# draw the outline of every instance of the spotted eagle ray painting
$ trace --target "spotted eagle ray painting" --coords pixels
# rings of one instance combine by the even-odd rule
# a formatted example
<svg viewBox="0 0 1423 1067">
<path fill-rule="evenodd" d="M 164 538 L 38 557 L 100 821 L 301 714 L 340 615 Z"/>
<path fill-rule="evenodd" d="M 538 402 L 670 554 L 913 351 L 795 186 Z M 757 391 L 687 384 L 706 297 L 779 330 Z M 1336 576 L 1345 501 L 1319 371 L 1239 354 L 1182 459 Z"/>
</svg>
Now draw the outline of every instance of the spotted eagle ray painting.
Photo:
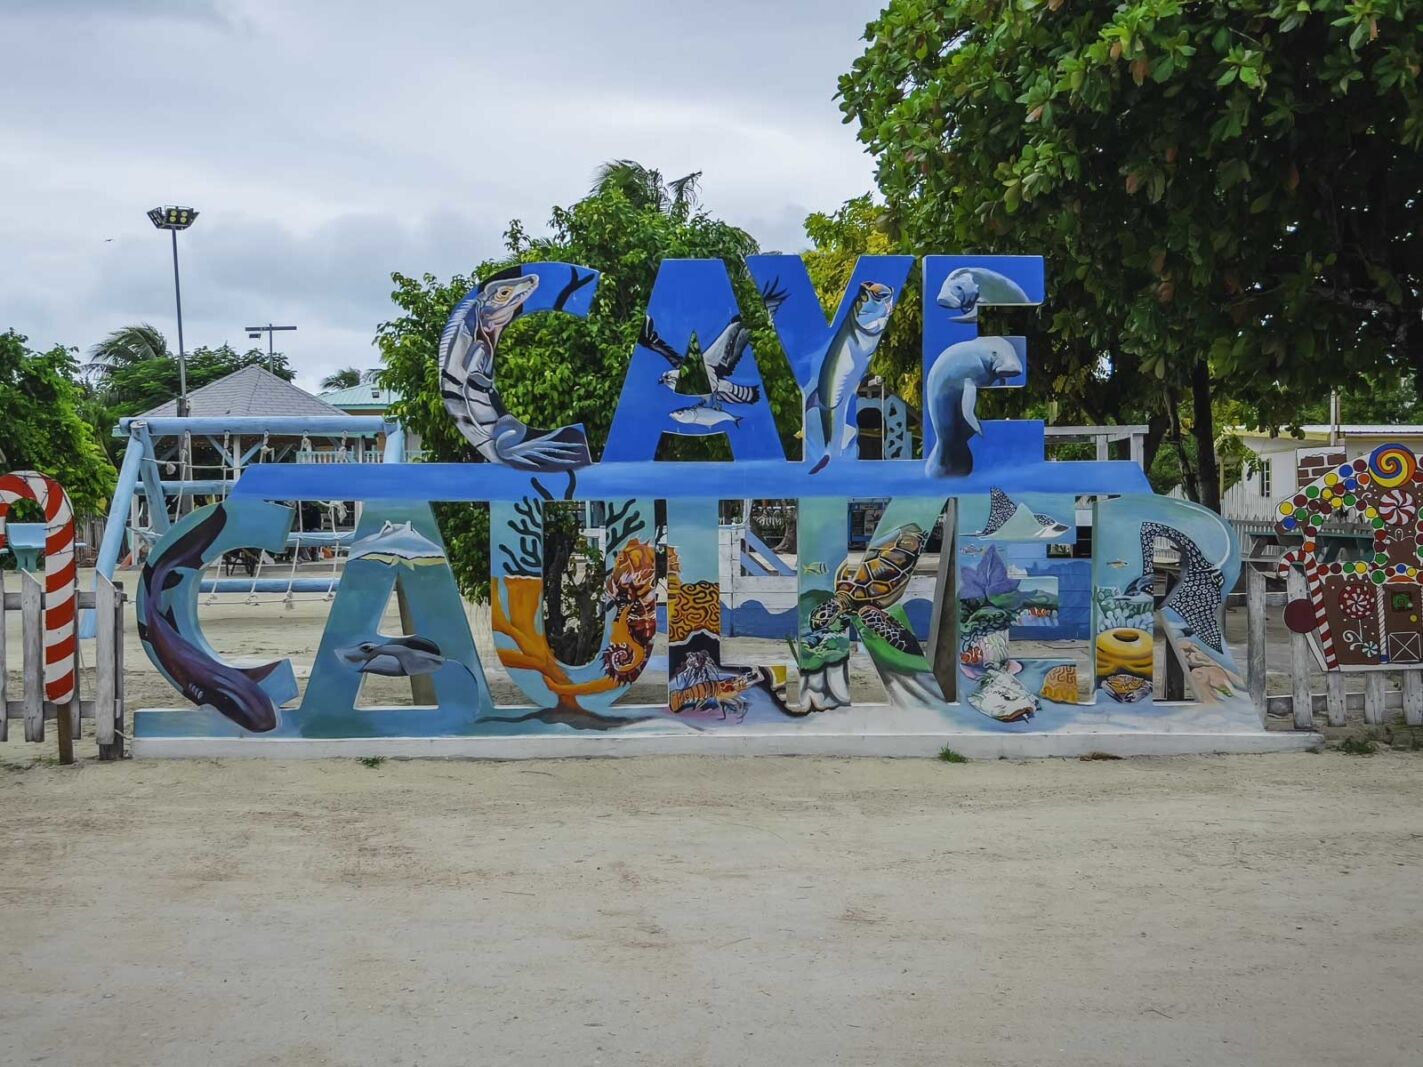
<svg viewBox="0 0 1423 1067">
<path fill-rule="evenodd" d="M 922 453 L 884 461 L 860 458 L 856 393 L 901 304 L 912 256 L 861 256 L 829 317 L 798 256 L 752 256 L 736 285 L 722 260 L 667 260 L 626 336 L 635 339 L 606 441 L 591 440 L 582 425 L 534 429 L 508 410 L 498 394 L 498 358 L 523 314 L 587 316 L 600 274 L 576 263 L 525 263 L 483 278 L 451 313 L 438 352 L 443 405 L 478 463 L 252 464 L 225 501 L 182 518 L 155 546 L 138 588 L 143 647 L 191 708 L 139 714 L 138 737 L 312 740 L 340 738 L 583 741 L 758 738 L 796 752 L 799 738 L 933 749 L 953 735 L 1263 735 L 1221 631 L 1222 598 L 1239 576 L 1238 544 L 1221 517 L 1194 505 L 1151 495 L 1144 471 L 1126 460 L 1047 461 L 1042 422 L 986 418 L 988 391 L 1023 385 L 1031 354 L 1023 337 L 981 334 L 1044 300 L 1043 262 L 1030 256 L 931 256 L 923 259 Z M 356 500 L 360 516 L 306 685 L 285 658 L 254 665 L 226 663 L 204 640 L 196 609 L 201 574 L 234 548 L 288 549 L 294 500 Z M 738 549 L 753 532 L 726 521 L 728 503 L 794 499 L 795 535 L 772 551 L 779 565 L 756 579 L 787 601 L 782 635 L 733 658 L 723 653 L 738 611 Z M 432 501 L 489 503 L 489 645 L 481 657 L 433 509 Z M 545 525 L 552 506 L 579 507 L 578 594 L 587 643 L 569 644 L 547 627 L 574 617 Z M 759 362 L 781 354 L 754 350 L 748 299 L 761 301 L 802 393 L 788 426 L 773 413 Z M 695 463 L 656 460 L 665 434 L 721 438 L 733 460 Z M 1190 679 L 1191 700 L 1166 704 L 1153 689 L 1152 651 L 1163 641 Z M 372 680 L 409 684 L 409 704 L 364 706 L 360 694 Z M 851 504 L 869 494 L 884 510 L 851 547 Z M 1164 545 L 1182 565 L 1158 594 L 1157 555 Z M 496 701 L 484 664 L 496 665 L 506 695 Z M 575 647 L 584 662 L 561 662 L 557 650 Z"/>
<path fill-rule="evenodd" d="M 1025 494 L 1015 499 L 1002 489 L 993 486 L 988 494 L 986 514 L 982 509 L 985 498 L 978 496 L 964 497 L 960 505 L 961 524 L 970 531 L 972 536 L 986 540 L 1013 541 L 1070 541 L 1075 538 L 1076 505 L 1074 496 L 1059 494 Z"/>
</svg>

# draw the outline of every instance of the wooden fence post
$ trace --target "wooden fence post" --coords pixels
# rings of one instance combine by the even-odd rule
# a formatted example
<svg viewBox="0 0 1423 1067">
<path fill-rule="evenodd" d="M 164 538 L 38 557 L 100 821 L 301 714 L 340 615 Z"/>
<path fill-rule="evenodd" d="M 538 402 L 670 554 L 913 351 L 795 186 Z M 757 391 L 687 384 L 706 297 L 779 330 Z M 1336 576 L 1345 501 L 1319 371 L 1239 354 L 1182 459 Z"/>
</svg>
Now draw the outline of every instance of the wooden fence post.
<svg viewBox="0 0 1423 1067">
<path fill-rule="evenodd" d="M 6 619 L 4 603 L 5 589 L 5 580 L 4 571 L 0 569 L 0 741 L 8 740 L 8 664 L 6 653 L 5 621 Z"/>
<path fill-rule="evenodd" d="M 1371 671 L 1367 673 L 1364 706 L 1365 723 L 1376 725 L 1384 724 L 1387 720 L 1385 708 L 1385 671 Z"/>
<path fill-rule="evenodd" d="M 1403 710 L 1406 724 L 1410 726 L 1423 726 L 1423 674 L 1416 669 L 1402 671 Z"/>
<path fill-rule="evenodd" d="M 96 579 L 95 613 L 96 625 L 96 688 L 94 700 L 95 732 L 101 759 L 112 759 L 122 755 L 122 740 L 115 747 L 116 735 L 115 713 L 119 679 L 116 672 L 115 649 L 117 639 L 116 630 L 119 620 L 116 591 L 111 581 L 101 574 Z"/>
<path fill-rule="evenodd" d="M 44 741 L 42 590 L 40 584 L 29 572 L 20 571 L 22 631 L 23 710 L 26 742 L 40 742 Z"/>
<path fill-rule="evenodd" d="M 1314 729 L 1310 675 L 1311 661 L 1307 634 L 1291 632 L 1291 662 L 1294 723 L 1297 729 Z M 1305 577 L 1297 568 L 1291 567 L 1287 574 L 1287 595 L 1290 600 L 1308 599 L 1309 595 Z"/>
<path fill-rule="evenodd" d="M 1267 677 L 1266 642 L 1266 575 L 1254 565 L 1247 564 L 1247 680 L 1251 700 L 1263 724 L 1266 715 Z"/>
<path fill-rule="evenodd" d="M 1347 715 L 1347 702 L 1344 675 L 1338 670 L 1326 672 L 1327 698 L 1327 709 L 1328 721 L 1331 726 L 1345 726 Z"/>
</svg>

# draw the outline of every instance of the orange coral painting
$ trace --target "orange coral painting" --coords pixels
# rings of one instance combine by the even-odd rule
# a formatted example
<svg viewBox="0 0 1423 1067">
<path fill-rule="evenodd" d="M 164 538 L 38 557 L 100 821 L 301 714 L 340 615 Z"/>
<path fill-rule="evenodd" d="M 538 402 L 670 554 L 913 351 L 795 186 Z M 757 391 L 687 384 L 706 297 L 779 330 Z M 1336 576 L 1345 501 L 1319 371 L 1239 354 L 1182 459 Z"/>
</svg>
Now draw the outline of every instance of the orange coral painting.
<svg viewBox="0 0 1423 1067">
<path fill-rule="evenodd" d="M 603 605 L 607 616 L 602 650 L 589 664 L 569 665 L 556 658 L 544 630 L 545 582 L 542 573 L 543 526 L 542 502 L 527 500 L 511 506 L 496 506 L 491 514 L 496 571 L 491 584 L 491 615 L 497 656 L 516 683 L 534 702 L 550 704 L 551 720 L 583 726 L 592 708 L 605 710 L 642 674 L 650 659 L 657 628 L 657 556 L 653 543 L 631 535 L 647 528 L 652 506 L 631 500 L 609 505 L 603 527 L 610 564 L 603 587 Z"/>
</svg>

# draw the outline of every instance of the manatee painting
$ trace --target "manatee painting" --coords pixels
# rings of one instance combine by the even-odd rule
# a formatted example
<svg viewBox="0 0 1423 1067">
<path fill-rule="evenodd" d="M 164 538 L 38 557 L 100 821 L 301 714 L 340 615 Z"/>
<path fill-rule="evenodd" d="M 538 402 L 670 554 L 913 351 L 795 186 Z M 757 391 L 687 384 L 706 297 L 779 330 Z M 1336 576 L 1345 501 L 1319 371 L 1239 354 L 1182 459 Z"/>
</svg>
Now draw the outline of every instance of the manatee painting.
<svg viewBox="0 0 1423 1067">
<path fill-rule="evenodd" d="M 978 389 L 1000 384 L 1021 374 L 1024 369 L 1019 354 L 1008 339 L 997 337 L 982 337 L 952 345 L 938 356 L 928 374 L 926 392 L 929 415 L 936 439 L 925 464 L 926 473 L 932 477 L 958 476 L 970 473 L 973 468 L 973 458 L 969 448 L 969 440 L 982 431 L 975 409 Z"/>
<path fill-rule="evenodd" d="M 937 305 L 946 309 L 959 312 L 953 321 L 964 322 L 976 321 L 979 305 L 1029 305 L 1034 303 L 1017 283 L 999 272 L 979 267 L 956 269 L 947 275 L 936 298 Z"/>
</svg>

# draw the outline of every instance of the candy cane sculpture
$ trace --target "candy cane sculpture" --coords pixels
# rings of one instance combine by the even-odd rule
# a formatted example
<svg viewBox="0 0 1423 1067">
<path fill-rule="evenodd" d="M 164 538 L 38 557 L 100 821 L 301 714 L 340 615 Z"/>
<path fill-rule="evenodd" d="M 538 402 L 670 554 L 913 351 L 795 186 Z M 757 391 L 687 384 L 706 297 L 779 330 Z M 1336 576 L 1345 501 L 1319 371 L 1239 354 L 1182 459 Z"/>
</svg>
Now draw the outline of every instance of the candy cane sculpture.
<svg viewBox="0 0 1423 1067">
<path fill-rule="evenodd" d="M 1309 544 L 1307 548 L 1291 549 L 1280 558 L 1279 573 L 1286 574 L 1291 565 L 1298 564 L 1304 568 L 1309 594 L 1326 669 L 1338 670 L 1338 661 L 1327 616 L 1324 597 L 1324 586 L 1318 570 L 1313 544 Z"/>
<path fill-rule="evenodd" d="M 7 522 L 10 507 L 18 499 L 34 500 L 44 512 L 46 528 L 45 553 L 45 605 L 44 678 L 46 699 L 56 704 L 67 704 L 75 694 L 77 571 L 74 557 L 75 535 L 72 506 L 63 488 L 54 480 L 33 470 L 0 475 L 0 550 L 8 545 Z"/>
</svg>

